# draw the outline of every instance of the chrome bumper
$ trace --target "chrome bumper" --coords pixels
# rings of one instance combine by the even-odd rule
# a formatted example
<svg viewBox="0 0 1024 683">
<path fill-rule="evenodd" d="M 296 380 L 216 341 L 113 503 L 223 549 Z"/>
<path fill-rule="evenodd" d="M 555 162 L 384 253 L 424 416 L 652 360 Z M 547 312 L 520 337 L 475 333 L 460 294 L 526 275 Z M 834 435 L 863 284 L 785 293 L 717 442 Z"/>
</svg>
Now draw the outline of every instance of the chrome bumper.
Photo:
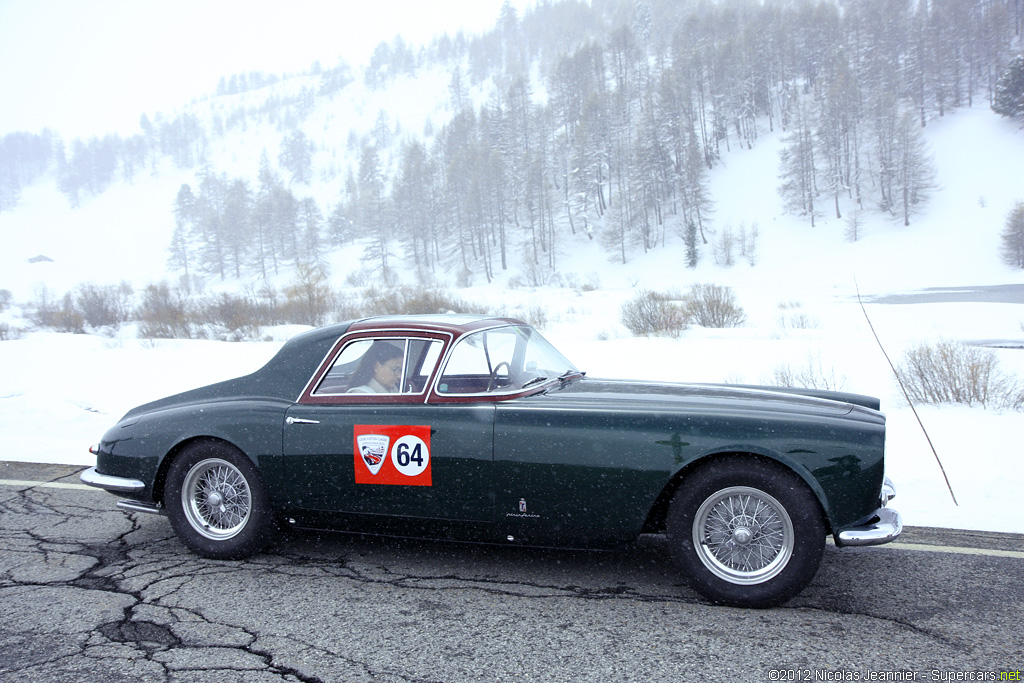
<svg viewBox="0 0 1024 683">
<path fill-rule="evenodd" d="M 145 483 L 139 480 L 111 476 L 98 473 L 94 466 L 82 472 L 80 476 L 81 481 L 86 484 L 92 486 L 114 492 L 130 493 L 145 490 Z"/>
<path fill-rule="evenodd" d="M 887 476 L 884 481 L 880 497 L 880 507 L 862 523 L 842 530 L 836 535 L 835 540 L 837 546 L 863 546 L 878 545 L 888 543 L 896 539 L 902 531 L 903 525 L 901 516 L 896 510 L 886 507 L 889 501 L 895 497 L 895 487 Z"/>
</svg>

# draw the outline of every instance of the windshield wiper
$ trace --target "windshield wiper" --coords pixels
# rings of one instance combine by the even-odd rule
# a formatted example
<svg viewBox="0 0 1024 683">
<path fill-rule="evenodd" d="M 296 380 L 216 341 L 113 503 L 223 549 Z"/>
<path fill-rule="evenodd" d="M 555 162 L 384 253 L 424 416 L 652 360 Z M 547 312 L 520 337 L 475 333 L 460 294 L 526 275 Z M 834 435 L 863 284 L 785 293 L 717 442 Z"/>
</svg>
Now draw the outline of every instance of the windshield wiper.
<svg viewBox="0 0 1024 683">
<path fill-rule="evenodd" d="M 556 379 L 560 380 L 561 386 L 565 386 L 571 379 L 578 377 L 582 377 L 586 374 L 584 371 L 574 370 L 568 370 L 561 375 Z"/>
<path fill-rule="evenodd" d="M 548 377 L 544 376 L 538 376 L 528 381 L 522 385 L 521 389 L 524 389 L 535 384 L 548 380 Z"/>
<path fill-rule="evenodd" d="M 585 373 L 578 370 L 568 370 L 561 375 L 554 379 L 560 380 L 560 386 L 565 386 L 570 380 L 578 377 L 582 377 Z M 525 389 L 536 384 L 547 381 L 549 378 L 546 376 L 539 376 L 531 379 L 522 385 L 521 389 Z"/>
</svg>

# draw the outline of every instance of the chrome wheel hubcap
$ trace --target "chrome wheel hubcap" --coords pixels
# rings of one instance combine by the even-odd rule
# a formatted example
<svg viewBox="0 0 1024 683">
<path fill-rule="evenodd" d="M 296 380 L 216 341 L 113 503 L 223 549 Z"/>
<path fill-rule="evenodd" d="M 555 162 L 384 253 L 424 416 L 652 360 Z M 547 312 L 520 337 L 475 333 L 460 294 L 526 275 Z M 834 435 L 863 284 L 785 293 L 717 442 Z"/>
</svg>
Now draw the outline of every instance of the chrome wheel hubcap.
<svg viewBox="0 0 1024 683">
<path fill-rule="evenodd" d="M 748 585 L 762 583 L 775 577 L 784 569 L 792 555 L 794 543 L 793 524 L 785 508 L 773 497 L 763 491 L 750 487 L 730 487 L 716 492 L 707 498 L 698 510 L 694 519 L 692 533 L 694 547 L 700 560 L 716 576 L 733 584 Z"/>
<path fill-rule="evenodd" d="M 181 494 L 183 510 L 190 525 L 201 535 L 212 540 L 226 540 L 238 534 L 248 521 L 252 508 L 252 495 L 246 479 L 238 469 L 226 460 L 214 458 L 201 461 L 191 468 L 186 476 Z"/>
</svg>

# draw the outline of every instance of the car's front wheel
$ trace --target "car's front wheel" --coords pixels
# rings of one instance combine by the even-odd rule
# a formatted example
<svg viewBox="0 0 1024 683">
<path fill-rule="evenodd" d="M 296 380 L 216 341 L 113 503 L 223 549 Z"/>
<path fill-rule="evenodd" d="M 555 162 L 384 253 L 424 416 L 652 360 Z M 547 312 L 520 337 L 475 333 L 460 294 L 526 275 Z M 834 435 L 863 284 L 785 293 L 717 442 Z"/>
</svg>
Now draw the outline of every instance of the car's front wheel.
<svg viewBox="0 0 1024 683">
<path fill-rule="evenodd" d="M 802 480 L 789 470 L 759 458 L 730 457 L 716 460 L 701 467 L 683 481 L 670 506 L 667 521 L 667 533 L 674 558 L 684 571 L 692 587 L 714 603 L 743 607 L 771 607 L 785 602 L 803 590 L 817 572 L 824 548 L 825 529 L 817 499 Z"/>
<path fill-rule="evenodd" d="M 275 527 L 274 517 L 259 472 L 247 457 L 236 449 L 226 444 L 203 442 L 191 445 L 173 460 L 168 471 L 164 502 L 173 528 L 184 544 L 199 555 L 215 559 L 240 559 L 256 553 L 267 543 Z"/>
</svg>

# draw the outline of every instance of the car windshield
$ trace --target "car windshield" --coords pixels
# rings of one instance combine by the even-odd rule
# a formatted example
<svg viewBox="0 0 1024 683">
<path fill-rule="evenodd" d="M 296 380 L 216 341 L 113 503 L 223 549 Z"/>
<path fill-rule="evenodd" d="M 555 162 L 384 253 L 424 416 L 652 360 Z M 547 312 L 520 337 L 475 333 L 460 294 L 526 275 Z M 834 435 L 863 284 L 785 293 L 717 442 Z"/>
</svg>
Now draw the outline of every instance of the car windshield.
<svg viewBox="0 0 1024 683">
<path fill-rule="evenodd" d="M 513 393 L 548 380 L 567 377 L 580 372 L 535 330 L 527 326 L 509 326 L 476 332 L 459 340 L 450 356 L 438 383 L 438 392 L 448 394 Z"/>
</svg>

